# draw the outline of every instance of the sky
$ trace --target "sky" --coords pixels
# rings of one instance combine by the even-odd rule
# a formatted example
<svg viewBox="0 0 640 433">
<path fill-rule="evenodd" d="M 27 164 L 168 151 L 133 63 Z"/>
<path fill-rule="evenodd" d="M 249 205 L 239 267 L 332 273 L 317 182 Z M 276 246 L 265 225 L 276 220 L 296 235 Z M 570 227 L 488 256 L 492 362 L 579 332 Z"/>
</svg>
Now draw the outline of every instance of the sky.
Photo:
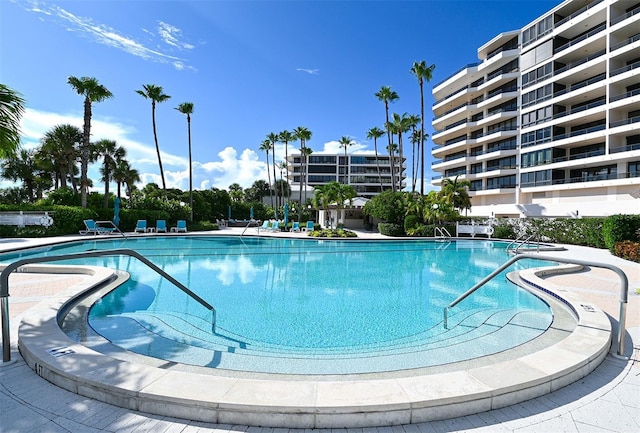
<svg viewBox="0 0 640 433">
<path fill-rule="evenodd" d="M 256 179 L 267 179 L 266 154 L 258 149 L 268 134 L 303 126 L 313 133 L 307 144 L 315 154 L 344 152 L 337 141 L 345 135 L 356 143 L 347 149 L 349 153 L 374 153 L 373 141 L 366 138 L 368 130 L 376 126 L 384 130 L 385 106 L 374 95 L 383 86 L 390 86 L 400 97 L 390 108 L 390 113 L 420 114 L 419 84 L 409 71 L 416 60 L 436 65 L 431 82 L 425 84 L 425 131 L 432 134 L 431 88 L 477 58 L 477 49 L 500 33 L 520 29 L 561 2 L 544 0 L 494 1 L 415 0 L 411 1 L 357 0 L 207 0 L 192 1 L 158 0 L 62 0 L 58 1 L 0 0 L 0 82 L 21 93 L 27 103 L 21 126 L 24 149 L 36 147 L 45 132 L 62 123 L 82 127 L 83 100 L 66 81 L 69 76 L 95 78 L 113 93 L 113 98 L 93 104 L 92 140 L 111 139 L 127 150 L 127 160 L 141 173 L 142 183 L 161 183 L 152 129 L 151 102 L 137 93 L 146 83 L 161 86 L 170 99 L 156 106 L 157 133 L 167 187 L 189 189 L 187 117 L 175 109 L 182 102 L 192 102 L 191 131 L 194 189 L 227 188 L 235 182 L 248 189 Z M 425 190 L 430 189 L 432 142 L 426 142 Z M 96 190 L 102 190 L 97 163 L 88 170 Z M 284 160 L 284 143 L 276 146 L 276 162 Z M 289 154 L 295 153 L 300 145 L 296 142 L 289 145 Z M 11 182 L 0 181 L 0 187 L 14 186 Z"/>
</svg>

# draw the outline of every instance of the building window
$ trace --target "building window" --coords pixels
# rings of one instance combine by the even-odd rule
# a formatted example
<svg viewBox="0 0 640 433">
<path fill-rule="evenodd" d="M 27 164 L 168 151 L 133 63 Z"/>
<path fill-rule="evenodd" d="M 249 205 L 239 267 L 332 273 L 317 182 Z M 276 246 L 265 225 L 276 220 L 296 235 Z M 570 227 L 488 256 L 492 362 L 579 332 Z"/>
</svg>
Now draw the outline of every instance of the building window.
<svg viewBox="0 0 640 433">
<path fill-rule="evenodd" d="M 516 188 L 516 175 L 511 175 L 509 176 L 505 176 L 487 179 L 487 189 L 511 188 Z"/>
<path fill-rule="evenodd" d="M 640 177 L 640 161 L 636 161 L 634 162 L 629 162 L 628 165 L 628 171 L 629 177 Z"/>
</svg>

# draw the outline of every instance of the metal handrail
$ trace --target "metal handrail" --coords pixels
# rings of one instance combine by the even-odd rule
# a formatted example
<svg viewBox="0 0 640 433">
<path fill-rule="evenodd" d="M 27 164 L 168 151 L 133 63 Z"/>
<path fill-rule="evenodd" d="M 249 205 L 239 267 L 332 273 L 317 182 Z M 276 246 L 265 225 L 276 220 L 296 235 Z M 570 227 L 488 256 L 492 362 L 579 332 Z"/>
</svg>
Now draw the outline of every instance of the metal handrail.
<svg viewBox="0 0 640 433">
<path fill-rule="evenodd" d="M 435 226 L 434 229 L 434 237 L 449 238 L 453 237 L 451 235 L 446 228 L 447 227 L 441 227 Z"/>
<path fill-rule="evenodd" d="M 508 244 L 505 248 L 506 251 L 509 251 L 511 246 L 515 244 L 518 244 L 516 248 L 513 250 L 516 255 L 519 250 L 519 248 L 526 244 L 531 243 L 529 241 L 539 234 L 537 230 L 533 234 L 529 235 L 525 240 L 520 240 L 528 235 L 526 231 Z M 538 238 L 538 242 L 536 243 L 538 253 L 540 250 L 540 243 Z"/>
<path fill-rule="evenodd" d="M 488 282 L 500 273 L 517 261 L 523 259 L 539 260 L 560 263 L 603 268 L 608 269 L 614 272 L 619 276 L 621 281 L 620 300 L 618 339 L 618 349 L 617 354 L 622 357 L 624 354 L 624 339 L 626 315 L 626 311 L 628 300 L 628 280 L 626 274 L 619 268 L 613 265 L 587 261 L 554 257 L 522 254 L 514 257 L 506 262 L 478 283 L 461 295 L 444 309 L 444 328 L 448 330 L 448 311 Z"/>
<path fill-rule="evenodd" d="M 134 250 L 128 249 L 113 249 L 111 250 L 99 250 L 44 257 L 34 257 L 19 260 L 7 266 L 0 274 L 0 314 L 2 321 L 2 337 L 3 363 L 7 363 L 11 361 L 10 348 L 9 309 L 8 296 L 9 298 L 9 286 L 8 281 L 10 273 L 22 266 L 29 264 L 67 260 L 78 258 L 97 257 L 111 255 L 126 255 L 134 257 L 141 261 L 161 276 L 168 280 L 185 293 L 212 312 L 213 316 L 212 321 L 213 332 L 215 332 L 216 311 L 212 306 L 203 299 L 156 265 Z"/>
</svg>

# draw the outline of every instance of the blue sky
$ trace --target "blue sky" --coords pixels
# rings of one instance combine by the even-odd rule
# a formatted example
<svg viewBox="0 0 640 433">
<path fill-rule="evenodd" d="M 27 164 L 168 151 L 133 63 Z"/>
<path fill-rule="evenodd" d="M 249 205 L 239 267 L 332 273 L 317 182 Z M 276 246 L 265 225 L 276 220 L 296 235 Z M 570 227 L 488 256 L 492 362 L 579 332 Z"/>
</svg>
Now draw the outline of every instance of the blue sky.
<svg viewBox="0 0 640 433">
<path fill-rule="evenodd" d="M 49 1 L 0 0 L 0 81 L 23 94 L 27 108 L 22 124 L 24 148 L 34 147 L 46 131 L 63 122 L 82 127 L 83 99 L 67 83 L 67 76 L 94 76 L 115 95 L 112 99 L 93 105 L 92 139 L 111 138 L 127 150 L 127 158 L 142 175 L 143 181 L 161 184 L 151 125 L 151 102 L 134 92 L 146 84 L 159 85 L 172 98 L 156 107 L 158 137 L 168 186 L 188 190 L 187 117 L 173 109 L 183 102 L 193 102 L 192 137 L 195 188 L 228 188 L 234 181 L 247 188 L 257 179 L 267 179 L 265 154 L 257 149 L 268 133 L 305 126 L 314 134 L 307 144 L 316 154 L 341 152 L 336 140 L 349 135 L 356 143 L 348 152 L 373 152 L 373 142 L 366 140 L 367 129 L 384 124 L 384 105 L 373 96 L 383 85 L 390 85 L 401 98 L 390 106 L 390 112 L 420 114 L 418 82 L 409 70 L 415 60 L 437 65 L 431 83 L 425 85 L 426 132 L 431 133 L 431 86 L 442 81 L 464 65 L 477 61 L 477 48 L 502 32 L 519 29 L 561 2 L 557 1 L 292 1 L 182 1 L 124 0 Z M 284 145 L 276 146 L 276 161 L 284 158 Z M 98 165 L 90 168 L 90 177 L 98 181 Z M 297 142 L 289 146 L 290 153 L 300 146 Z M 427 187 L 432 174 L 430 170 L 425 174 Z"/>
</svg>

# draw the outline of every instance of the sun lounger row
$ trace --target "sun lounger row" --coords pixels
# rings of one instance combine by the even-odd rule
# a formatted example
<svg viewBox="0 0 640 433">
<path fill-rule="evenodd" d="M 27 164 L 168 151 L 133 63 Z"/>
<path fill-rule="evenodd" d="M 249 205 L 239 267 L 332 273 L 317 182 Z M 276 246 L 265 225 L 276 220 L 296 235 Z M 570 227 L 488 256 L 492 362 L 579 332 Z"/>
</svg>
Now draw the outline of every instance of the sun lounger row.
<svg viewBox="0 0 640 433">
<path fill-rule="evenodd" d="M 280 231 L 280 221 L 275 221 L 265 220 L 261 226 L 257 227 L 257 232 L 263 231 L 267 231 L 276 232 Z M 292 232 L 309 231 L 314 231 L 314 224 L 312 221 L 308 221 L 305 226 L 301 227 L 299 221 L 293 221 L 290 231 Z"/>
<path fill-rule="evenodd" d="M 146 220 L 138 220 L 135 227 L 134 232 L 137 233 L 162 233 L 160 232 L 167 233 L 167 227 L 166 220 L 156 220 L 156 227 L 148 227 Z M 186 220 L 178 220 L 175 227 L 171 227 L 170 231 L 177 233 L 182 232 L 186 233 L 187 231 Z"/>
</svg>

